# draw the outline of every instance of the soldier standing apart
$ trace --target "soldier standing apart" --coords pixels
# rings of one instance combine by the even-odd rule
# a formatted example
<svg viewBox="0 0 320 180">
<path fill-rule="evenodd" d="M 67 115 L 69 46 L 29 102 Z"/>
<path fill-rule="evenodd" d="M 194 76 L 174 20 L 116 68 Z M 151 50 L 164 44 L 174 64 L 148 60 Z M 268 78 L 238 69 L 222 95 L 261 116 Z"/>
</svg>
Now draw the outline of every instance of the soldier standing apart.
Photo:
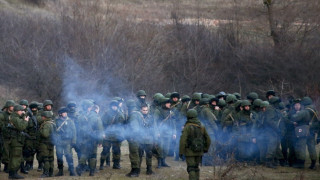
<svg viewBox="0 0 320 180">
<path fill-rule="evenodd" d="M 42 163 L 43 161 L 43 173 L 40 178 L 52 177 L 53 175 L 54 161 L 54 147 L 52 139 L 54 137 L 52 137 L 55 132 L 56 128 L 54 121 L 52 119 L 52 113 L 49 111 L 45 111 L 41 113 L 41 117 L 43 121 L 39 129 L 39 158 Z"/>
<path fill-rule="evenodd" d="M 196 110 L 192 109 L 187 111 L 187 121 L 183 130 L 182 135 L 180 139 L 180 145 L 179 152 L 180 156 L 184 155 L 186 157 L 187 167 L 187 171 L 189 174 L 189 180 L 198 180 L 200 177 L 200 172 L 199 165 L 201 161 L 202 155 L 207 152 L 210 146 L 211 141 L 209 136 L 204 126 L 203 127 L 197 117 L 197 113 Z"/>
<path fill-rule="evenodd" d="M 102 118 L 102 122 L 104 129 L 103 135 L 104 135 L 103 141 L 102 146 L 103 144 L 103 149 L 101 153 L 100 164 L 100 170 L 103 170 L 103 166 L 105 161 L 107 166 L 110 166 L 110 150 L 112 146 L 112 152 L 113 158 L 112 156 L 113 164 L 113 169 L 119 169 L 121 168 L 120 164 L 121 150 L 121 144 L 123 140 L 123 134 L 122 136 L 124 123 L 125 122 L 124 115 L 119 110 L 119 102 L 115 100 L 112 100 L 109 105 L 109 107 L 108 111 L 104 114 Z"/>
<path fill-rule="evenodd" d="M 17 170 L 18 171 L 21 164 L 22 158 L 23 158 L 22 153 L 24 142 L 25 137 L 22 133 L 26 128 L 28 124 L 29 118 L 29 117 L 24 116 L 24 110 L 22 106 L 20 105 L 15 105 L 14 108 L 14 113 L 10 115 L 9 120 L 7 127 L 8 132 L 11 138 L 10 137 L 9 152 L 10 152 L 9 157 L 9 179 L 21 179 L 25 178 L 17 174 Z"/>
<path fill-rule="evenodd" d="M 142 121 L 141 138 L 139 150 L 140 163 L 140 167 L 142 162 L 142 157 L 145 151 L 146 155 L 146 160 L 147 170 L 146 174 L 149 175 L 153 174 L 152 167 L 152 154 L 153 144 L 156 134 L 156 124 L 153 117 L 149 114 L 149 109 L 147 105 L 142 105 L 141 110 L 140 110 L 142 114 L 141 119 Z"/>
<path fill-rule="evenodd" d="M 74 123 L 69 117 L 68 119 L 68 109 L 65 107 L 63 107 L 59 109 L 58 113 L 59 117 L 56 120 L 56 126 L 57 128 L 55 136 L 56 151 L 57 161 L 59 172 L 55 175 L 58 176 L 62 176 L 64 175 L 63 168 L 63 155 L 65 155 L 67 163 L 68 163 L 68 167 L 70 174 L 70 176 L 75 176 L 74 170 L 73 157 L 72 148 L 75 143 L 76 143 L 76 131 Z"/>
</svg>

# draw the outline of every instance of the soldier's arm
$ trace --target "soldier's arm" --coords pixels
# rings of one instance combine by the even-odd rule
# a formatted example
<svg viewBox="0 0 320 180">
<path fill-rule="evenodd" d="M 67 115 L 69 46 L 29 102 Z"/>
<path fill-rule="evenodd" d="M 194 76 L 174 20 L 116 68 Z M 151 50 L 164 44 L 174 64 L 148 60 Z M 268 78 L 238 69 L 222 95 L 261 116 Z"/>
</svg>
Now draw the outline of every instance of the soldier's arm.
<svg viewBox="0 0 320 180">
<path fill-rule="evenodd" d="M 41 136 L 45 137 L 43 138 L 48 138 L 50 135 L 51 129 L 49 124 L 46 124 L 42 126 L 44 127 L 40 129 Z"/>
<path fill-rule="evenodd" d="M 28 122 L 21 118 L 13 118 L 12 117 L 11 122 L 18 131 L 22 131 L 25 130 L 28 125 Z"/>
</svg>

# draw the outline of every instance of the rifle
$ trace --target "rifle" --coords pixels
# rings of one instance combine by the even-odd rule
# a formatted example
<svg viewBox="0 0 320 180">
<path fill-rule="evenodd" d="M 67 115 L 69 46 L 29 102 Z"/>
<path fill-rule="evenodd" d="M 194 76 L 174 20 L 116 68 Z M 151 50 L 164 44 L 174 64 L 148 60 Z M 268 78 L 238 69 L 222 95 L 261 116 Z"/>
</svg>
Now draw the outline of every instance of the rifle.
<svg viewBox="0 0 320 180">
<path fill-rule="evenodd" d="M 31 118 L 34 125 L 35 130 L 38 130 L 38 124 L 37 119 L 33 114 L 30 108 L 27 108 L 27 110 Z"/>
<path fill-rule="evenodd" d="M 66 122 L 67 122 L 68 118 L 67 119 L 63 121 L 61 125 L 58 127 L 56 131 L 59 132 L 62 127 L 63 127 Z"/>
</svg>

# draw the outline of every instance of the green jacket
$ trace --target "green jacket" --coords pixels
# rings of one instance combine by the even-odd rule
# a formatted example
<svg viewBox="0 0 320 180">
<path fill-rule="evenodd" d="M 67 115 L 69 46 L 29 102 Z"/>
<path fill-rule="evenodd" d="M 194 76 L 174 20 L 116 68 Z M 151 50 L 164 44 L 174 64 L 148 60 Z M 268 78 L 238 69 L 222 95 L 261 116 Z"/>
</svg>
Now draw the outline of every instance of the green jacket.
<svg viewBox="0 0 320 180">
<path fill-rule="evenodd" d="M 129 112 L 127 128 L 126 129 L 126 138 L 129 139 L 135 139 L 133 140 L 138 141 L 142 136 L 143 121 L 143 116 L 141 112 L 135 109 L 130 112 Z"/>
<path fill-rule="evenodd" d="M 69 118 L 63 119 L 60 117 L 55 120 L 56 127 L 57 129 L 55 135 L 55 144 L 61 144 L 65 143 L 74 144 L 76 143 L 76 129 L 73 121 Z"/>
<path fill-rule="evenodd" d="M 46 120 L 44 120 L 39 129 L 39 142 L 41 143 L 53 145 L 53 136 L 56 130 L 56 126 L 53 120 L 51 118 Z"/>
<path fill-rule="evenodd" d="M 174 114 L 170 109 L 166 109 L 162 108 L 160 109 L 155 111 L 154 118 L 157 124 L 157 126 L 159 130 L 160 136 L 165 137 L 171 137 L 172 135 L 176 135 L 176 121 L 174 118 Z"/>
<path fill-rule="evenodd" d="M 81 112 L 81 114 L 79 116 L 78 122 L 79 134 L 77 140 L 78 140 L 80 144 L 85 144 L 93 142 L 102 143 L 103 129 L 103 125 L 101 119 L 97 114 L 96 112 L 91 111 L 89 112 Z"/>
<path fill-rule="evenodd" d="M 204 106 L 201 111 L 199 115 L 199 118 L 201 122 L 206 128 L 206 129 L 209 134 L 213 134 L 218 131 L 218 127 L 216 123 L 217 119 L 215 115 L 213 114 L 211 110 L 208 106 Z"/>
<path fill-rule="evenodd" d="M 9 122 L 9 116 L 12 114 L 7 111 L 4 111 L 0 113 L 0 134 L 3 134 L 5 137 L 6 135 L 5 131 L 7 126 Z"/>
<path fill-rule="evenodd" d="M 245 111 L 243 110 L 239 112 L 238 113 L 236 117 L 232 132 L 234 136 L 238 142 L 251 142 L 253 137 L 252 131 L 253 123 L 252 116 L 254 115 L 249 111 Z"/>
<path fill-rule="evenodd" d="M 104 135 L 106 136 L 105 140 L 110 141 L 118 141 L 123 139 L 123 135 L 125 119 L 124 115 L 119 110 L 115 111 L 111 109 L 108 110 L 102 117 L 102 122 L 104 130 Z"/>
<path fill-rule="evenodd" d="M 206 152 L 208 152 L 211 142 L 210 136 L 208 134 L 205 127 L 201 125 L 200 120 L 199 122 L 198 118 L 191 118 L 193 119 L 188 119 L 182 132 L 181 138 L 180 139 L 179 154 L 181 154 L 187 156 L 201 156 Z M 203 134 L 204 147 L 204 151 L 202 152 L 195 152 L 188 146 L 190 146 L 189 143 L 191 137 L 192 139 L 192 131 L 190 127 L 191 126 L 196 126 L 201 127 Z"/>
<path fill-rule="evenodd" d="M 266 130 L 271 132 L 276 133 L 279 135 L 281 134 L 279 126 L 280 126 L 280 122 L 281 122 L 283 118 L 281 112 L 275 107 L 271 105 L 266 108 L 266 111 L 261 114 L 262 116 L 263 126 Z"/>
<path fill-rule="evenodd" d="M 237 113 L 235 109 L 234 105 L 230 105 L 222 112 L 221 121 L 221 125 L 223 129 L 224 127 L 224 131 L 231 131 L 234 124 L 235 118 L 236 120 Z"/>
<path fill-rule="evenodd" d="M 304 109 L 292 116 L 292 120 L 298 124 L 297 126 L 306 125 L 310 125 L 310 133 L 313 135 L 319 131 L 319 119 L 317 118 L 318 114 L 313 105 L 308 105 L 310 106 L 306 106 Z"/>
</svg>

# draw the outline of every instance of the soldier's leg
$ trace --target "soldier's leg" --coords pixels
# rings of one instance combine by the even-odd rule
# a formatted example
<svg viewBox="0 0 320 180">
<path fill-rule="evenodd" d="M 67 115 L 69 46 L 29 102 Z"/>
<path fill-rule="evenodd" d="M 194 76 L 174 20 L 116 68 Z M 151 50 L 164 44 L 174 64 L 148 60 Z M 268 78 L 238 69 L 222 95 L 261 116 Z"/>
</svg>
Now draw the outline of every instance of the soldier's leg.
<svg viewBox="0 0 320 180">
<path fill-rule="evenodd" d="M 146 158 L 147 172 L 146 171 L 147 175 L 149 175 L 153 174 L 152 167 L 152 154 L 153 144 L 146 144 L 144 149 L 146 150 L 144 150 L 146 153 Z"/>
<path fill-rule="evenodd" d="M 4 138 L 3 145 L 2 163 L 4 164 L 4 170 L 7 174 L 9 172 L 8 163 L 9 165 L 10 152 L 9 154 L 10 150 L 10 139 Z"/>
<path fill-rule="evenodd" d="M 80 159 L 78 163 L 79 164 L 77 168 L 76 169 L 78 175 L 81 176 L 83 172 L 84 171 L 85 171 L 86 162 L 89 156 L 90 151 L 88 145 L 84 144 L 79 147 L 80 149 L 81 147 L 81 154 Z"/>
<path fill-rule="evenodd" d="M 65 153 L 66 160 L 68 164 L 68 169 L 70 173 L 70 176 L 75 176 L 74 170 L 74 166 L 73 155 L 72 148 L 70 144 L 67 144 L 64 151 Z"/>
<path fill-rule="evenodd" d="M 144 154 L 145 148 L 145 144 L 139 144 L 139 151 L 138 149 L 139 155 L 139 163 L 140 161 L 139 167 L 141 168 L 142 161 L 143 159 L 142 158 Z"/>
<path fill-rule="evenodd" d="M 128 139 L 129 149 L 129 156 L 131 164 L 131 171 L 125 176 L 132 177 L 138 177 L 140 173 L 140 166 L 139 149 L 139 143 L 136 141 L 132 139 Z"/>
<path fill-rule="evenodd" d="M 193 156 L 186 156 L 187 167 L 187 171 L 189 175 L 189 180 L 198 180 L 199 178 L 199 164 L 201 160 L 201 157 Z"/>
<path fill-rule="evenodd" d="M 43 163 L 44 164 L 43 167 L 43 174 L 41 176 L 42 178 L 49 177 L 49 171 L 50 167 L 49 154 L 50 156 L 48 145 L 43 143 L 40 143 L 39 148 L 39 158 Z"/>
<path fill-rule="evenodd" d="M 61 145 L 63 144 L 59 145 L 56 146 L 56 151 L 57 163 L 59 171 L 56 175 L 57 176 L 61 176 L 65 175 L 63 173 L 63 152 L 65 148 L 64 145 L 66 144 Z"/>
<path fill-rule="evenodd" d="M 48 155 L 49 167 L 49 177 L 52 177 L 53 176 L 54 162 L 54 146 L 52 145 L 48 145 L 48 149 L 49 153 Z"/>
<path fill-rule="evenodd" d="M 304 168 L 304 164 L 306 156 L 306 150 L 307 138 L 297 138 L 297 140 L 295 146 L 295 151 L 297 159 L 294 166 L 296 168 Z"/>
<path fill-rule="evenodd" d="M 274 134 L 269 133 L 267 136 L 268 139 L 267 143 L 266 160 L 266 166 L 270 168 L 277 168 L 274 165 L 274 159 L 276 156 L 276 152 L 278 144 L 279 146 L 278 140 L 276 135 Z"/>
<path fill-rule="evenodd" d="M 309 168 L 312 169 L 317 169 L 315 168 L 317 156 L 315 145 L 316 147 L 315 136 L 316 135 L 310 135 L 307 139 L 307 146 L 309 154 L 311 160 L 311 164 Z"/>
<path fill-rule="evenodd" d="M 176 141 L 174 149 L 175 157 L 174 161 L 175 159 L 175 161 L 179 161 L 179 145 L 181 134 L 181 132 L 177 131 Z"/>
<path fill-rule="evenodd" d="M 120 164 L 121 150 L 121 141 L 114 141 L 116 142 L 112 142 L 112 151 L 113 157 L 112 155 L 113 163 L 113 169 L 119 169 L 121 168 Z"/>
<path fill-rule="evenodd" d="M 97 156 L 97 145 L 94 141 L 93 143 L 90 143 L 90 147 L 91 145 L 90 149 L 92 149 L 88 152 L 90 152 L 89 158 L 89 162 L 90 174 L 88 175 L 93 176 L 94 176 L 95 170 L 96 170 L 97 158 L 96 160 Z"/>
<path fill-rule="evenodd" d="M 110 159 L 110 154 L 111 142 L 107 141 L 108 140 L 103 140 L 102 147 L 103 145 L 103 149 L 101 153 L 100 162 L 100 170 L 103 170 L 103 166 L 105 161 L 106 161 L 107 158 Z M 107 164 L 108 166 L 108 163 Z"/>
<path fill-rule="evenodd" d="M 9 148 L 10 153 L 9 160 L 9 172 L 17 172 L 19 170 L 21 162 L 22 157 L 22 153 L 23 147 L 22 145 L 19 145 L 19 143 L 16 143 L 12 144 Z"/>
</svg>

